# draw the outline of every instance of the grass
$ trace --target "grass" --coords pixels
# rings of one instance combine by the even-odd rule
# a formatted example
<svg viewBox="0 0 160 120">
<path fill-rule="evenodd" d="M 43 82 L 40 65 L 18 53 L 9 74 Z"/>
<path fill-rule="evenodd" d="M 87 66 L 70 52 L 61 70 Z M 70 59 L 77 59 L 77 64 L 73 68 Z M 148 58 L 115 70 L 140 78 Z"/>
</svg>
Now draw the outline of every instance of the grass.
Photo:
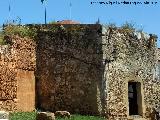
<svg viewBox="0 0 160 120">
<path fill-rule="evenodd" d="M 72 115 L 71 118 L 56 118 L 56 120 L 104 120 L 106 119 L 101 117 L 95 116 L 88 116 L 76 115 Z"/>
<path fill-rule="evenodd" d="M 15 113 L 10 113 L 10 116 L 9 120 L 36 120 L 36 112 L 13 112 Z"/>
<path fill-rule="evenodd" d="M 15 113 L 10 113 L 10 119 L 8 120 L 36 120 L 36 112 L 13 112 Z M 69 118 L 56 118 L 56 120 L 106 120 L 104 118 L 96 116 L 89 116 L 77 115 L 73 115 Z"/>
</svg>

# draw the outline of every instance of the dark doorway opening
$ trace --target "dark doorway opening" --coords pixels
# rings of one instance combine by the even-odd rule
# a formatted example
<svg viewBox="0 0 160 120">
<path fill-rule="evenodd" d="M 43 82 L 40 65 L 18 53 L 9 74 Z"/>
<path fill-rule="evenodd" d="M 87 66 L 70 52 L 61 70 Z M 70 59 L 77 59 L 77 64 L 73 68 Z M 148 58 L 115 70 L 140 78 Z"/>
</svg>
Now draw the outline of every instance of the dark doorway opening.
<svg viewBox="0 0 160 120">
<path fill-rule="evenodd" d="M 139 93 L 137 92 L 140 92 L 140 88 L 139 90 L 140 86 L 139 88 L 140 82 L 138 85 L 138 82 L 129 82 L 128 85 L 128 94 L 129 108 L 129 115 L 140 115 L 138 114 L 139 112 L 138 108 L 139 109 L 138 103 L 139 101 L 139 97 L 138 99 L 139 95 L 138 96 Z"/>
</svg>

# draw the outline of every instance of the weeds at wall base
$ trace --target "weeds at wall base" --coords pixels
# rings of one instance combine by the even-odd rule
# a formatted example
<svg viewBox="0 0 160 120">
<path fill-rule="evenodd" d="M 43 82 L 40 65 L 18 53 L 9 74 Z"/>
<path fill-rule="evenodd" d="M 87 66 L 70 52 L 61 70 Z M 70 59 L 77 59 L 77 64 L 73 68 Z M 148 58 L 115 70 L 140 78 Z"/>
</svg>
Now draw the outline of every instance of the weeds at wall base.
<svg viewBox="0 0 160 120">
<path fill-rule="evenodd" d="M 36 120 L 36 117 L 37 113 L 35 112 L 12 112 L 14 113 L 10 113 L 10 117 L 9 120 Z M 101 117 L 95 116 L 88 116 L 76 115 L 72 115 L 71 118 L 62 118 L 58 117 L 58 119 L 56 116 L 56 120 L 106 120 L 106 119 Z"/>
</svg>

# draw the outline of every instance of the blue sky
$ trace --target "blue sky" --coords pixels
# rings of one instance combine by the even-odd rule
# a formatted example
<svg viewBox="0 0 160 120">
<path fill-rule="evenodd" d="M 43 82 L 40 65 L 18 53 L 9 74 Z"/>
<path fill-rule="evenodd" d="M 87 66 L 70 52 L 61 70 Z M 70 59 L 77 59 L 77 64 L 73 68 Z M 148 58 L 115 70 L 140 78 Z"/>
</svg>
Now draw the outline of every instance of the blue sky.
<svg viewBox="0 0 160 120">
<path fill-rule="evenodd" d="M 91 4 L 91 2 L 106 2 L 109 0 L 47 0 L 46 4 L 47 8 L 47 22 L 54 21 L 62 20 L 66 19 L 70 19 L 70 9 L 69 5 L 71 1 L 72 5 L 71 10 L 71 19 L 77 21 L 84 24 L 91 23 L 91 24 L 96 22 L 99 17 L 101 23 L 103 24 L 110 23 L 116 23 L 117 27 L 121 25 L 127 21 L 135 24 L 138 29 L 144 28 L 143 29 L 143 31 L 149 33 L 153 33 L 157 35 L 158 35 L 159 39 L 158 40 L 158 47 L 160 47 L 160 41 L 159 43 L 160 37 L 160 1 L 158 0 L 147 0 L 150 2 L 158 2 L 157 4 L 139 5 L 110 5 Z M 33 24 L 31 23 L 39 24 L 44 23 L 44 4 L 43 6 L 40 0 L 0 0 L 0 25 L 2 25 L 6 20 L 10 19 L 14 19 L 21 18 L 22 25 L 23 24 Z M 8 11 L 9 2 L 11 5 L 11 10 L 10 15 Z M 139 1 L 137 0 L 124 0 L 129 2 L 134 1 Z M 145 0 L 138 0 L 142 2 L 147 1 Z M 117 0 L 118 1 L 123 1 L 121 0 Z M 112 0 L 112 1 L 116 1 L 116 0 Z"/>
</svg>

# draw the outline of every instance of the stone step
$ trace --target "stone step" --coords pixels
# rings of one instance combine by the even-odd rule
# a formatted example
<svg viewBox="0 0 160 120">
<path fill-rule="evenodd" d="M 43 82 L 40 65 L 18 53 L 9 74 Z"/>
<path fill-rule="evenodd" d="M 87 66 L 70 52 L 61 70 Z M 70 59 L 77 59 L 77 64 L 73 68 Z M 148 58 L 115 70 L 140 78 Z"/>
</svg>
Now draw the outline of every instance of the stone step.
<svg viewBox="0 0 160 120">
<path fill-rule="evenodd" d="M 127 120 L 147 120 L 144 118 L 130 118 Z"/>
<path fill-rule="evenodd" d="M 9 120 L 9 113 L 4 111 L 0 111 L 0 120 Z"/>
<path fill-rule="evenodd" d="M 147 120 L 144 118 L 142 118 L 142 116 L 137 115 L 134 115 L 130 116 L 129 120 Z"/>
<path fill-rule="evenodd" d="M 144 118 L 135 118 L 132 120 L 147 120 Z"/>
</svg>

